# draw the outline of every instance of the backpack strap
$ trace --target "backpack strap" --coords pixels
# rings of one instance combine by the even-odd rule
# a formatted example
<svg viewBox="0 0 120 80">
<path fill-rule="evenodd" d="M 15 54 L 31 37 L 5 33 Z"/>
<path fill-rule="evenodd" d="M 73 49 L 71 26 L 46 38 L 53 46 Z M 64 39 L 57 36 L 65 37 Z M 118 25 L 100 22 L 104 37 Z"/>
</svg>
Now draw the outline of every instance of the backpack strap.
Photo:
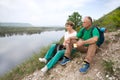
<svg viewBox="0 0 120 80">
<path fill-rule="evenodd" d="M 91 31 L 90 34 L 92 38 L 93 36 L 93 31 L 95 27 L 93 26 Z"/>
<path fill-rule="evenodd" d="M 85 30 L 85 28 L 83 28 L 81 38 L 83 37 Z"/>
</svg>

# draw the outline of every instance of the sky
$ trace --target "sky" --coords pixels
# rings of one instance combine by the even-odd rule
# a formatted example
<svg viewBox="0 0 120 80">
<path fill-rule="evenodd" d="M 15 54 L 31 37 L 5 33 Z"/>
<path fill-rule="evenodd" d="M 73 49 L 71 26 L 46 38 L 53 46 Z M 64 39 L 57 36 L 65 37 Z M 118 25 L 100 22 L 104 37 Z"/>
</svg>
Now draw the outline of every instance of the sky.
<svg viewBox="0 0 120 80">
<path fill-rule="evenodd" d="M 120 0 L 0 0 L 0 22 L 16 22 L 25 23 L 29 23 L 35 26 L 63 26 L 68 18 L 68 16 L 72 14 L 74 12 L 79 12 L 80 15 L 84 18 L 86 16 L 90 16 L 94 19 L 98 19 L 106 14 L 110 12 L 116 8 L 120 6 Z"/>
</svg>

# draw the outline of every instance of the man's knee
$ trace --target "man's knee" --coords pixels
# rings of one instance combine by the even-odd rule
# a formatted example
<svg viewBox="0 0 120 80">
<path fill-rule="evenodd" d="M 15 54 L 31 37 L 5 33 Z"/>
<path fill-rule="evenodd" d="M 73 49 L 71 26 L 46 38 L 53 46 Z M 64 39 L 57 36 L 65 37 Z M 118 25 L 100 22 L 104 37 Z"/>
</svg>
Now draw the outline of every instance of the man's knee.
<svg viewBox="0 0 120 80">
<path fill-rule="evenodd" d="M 86 53 L 88 49 L 88 47 L 82 46 L 81 47 L 77 47 L 77 51 L 78 50 L 83 53 Z"/>
<path fill-rule="evenodd" d="M 96 50 L 97 46 L 95 42 L 94 44 L 90 44 L 88 48 L 95 48 Z"/>
</svg>

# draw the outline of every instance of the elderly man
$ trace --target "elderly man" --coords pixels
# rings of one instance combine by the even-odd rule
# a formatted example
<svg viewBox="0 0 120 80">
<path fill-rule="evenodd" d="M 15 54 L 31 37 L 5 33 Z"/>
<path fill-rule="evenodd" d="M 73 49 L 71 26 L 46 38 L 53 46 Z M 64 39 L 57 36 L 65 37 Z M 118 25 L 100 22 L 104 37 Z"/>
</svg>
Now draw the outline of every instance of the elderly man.
<svg viewBox="0 0 120 80">
<path fill-rule="evenodd" d="M 70 39 L 70 43 L 69 43 L 67 48 L 66 49 L 63 60 L 62 60 L 60 64 L 63 65 L 64 65 L 68 62 L 70 61 L 70 57 L 71 53 L 73 47 L 82 52 L 86 52 L 87 54 L 84 60 L 84 63 L 82 67 L 79 71 L 83 73 L 86 73 L 88 70 L 90 66 L 90 62 L 91 63 L 93 58 L 95 55 L 96 50 L 98 45 L 97 44 L 98 40 L 100 35 L 98 30 L 95 26 L 93 29 L 92 22 L 92 18 L 88 16 L 86 16 L 83 20 L 83 28 L 81 28 L 79 32 L 78 32 L 76 36 L 69 38 Z M 79 40 L 75 42 L 75 41 L 72 40 L 76 40 L 74 39 L 79 39 Z M 91 34 L 91 29 L 92 31 L 92 37 Z"/>
</svg>

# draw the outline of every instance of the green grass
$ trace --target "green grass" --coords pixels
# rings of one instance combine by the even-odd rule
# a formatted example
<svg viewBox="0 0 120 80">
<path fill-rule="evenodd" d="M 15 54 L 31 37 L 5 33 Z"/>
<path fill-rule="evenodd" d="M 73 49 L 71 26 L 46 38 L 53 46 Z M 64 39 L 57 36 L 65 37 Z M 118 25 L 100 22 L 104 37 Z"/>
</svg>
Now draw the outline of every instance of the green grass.
<svg viewBox="0 0 120 80">
<path fill-rule="evenodd" d="M 35 54 L 30 58 L 20 65 L 19 65 L 14 69 L 3 76 L 1 78 L 0 76 L 0 80 L 20 80 L 27 75 L 29 75 L 35 71 L 41 69 L 45 64 L 44 63 L 40 63 L 38 59 L 39 57 L 43 57 L 49 48 L 50 47 L 48 47 L 41 49 L 41 50 L 39 54 Z"/>
<path fill-rule="evenodd" d="M 103 60 L 103 66 L 106 74 L 113 75 L 114 74 L 113 67 L 114 63 L 110 60 L 109 61 Z"/>
<path fill-rule="evenodd" d="M 118 30 L 119 28 L 120 30 L 120 23 L 119 25 L 120 19 L 120 14 L 119 16 L 120 12 L 120 5 L 119 7 L 110 12 L 97 20 L 96 19 L 93 23 L 94 25 L 98 25 L 100 27 L 106 27 L 109 32 Z"/>
</svg>

